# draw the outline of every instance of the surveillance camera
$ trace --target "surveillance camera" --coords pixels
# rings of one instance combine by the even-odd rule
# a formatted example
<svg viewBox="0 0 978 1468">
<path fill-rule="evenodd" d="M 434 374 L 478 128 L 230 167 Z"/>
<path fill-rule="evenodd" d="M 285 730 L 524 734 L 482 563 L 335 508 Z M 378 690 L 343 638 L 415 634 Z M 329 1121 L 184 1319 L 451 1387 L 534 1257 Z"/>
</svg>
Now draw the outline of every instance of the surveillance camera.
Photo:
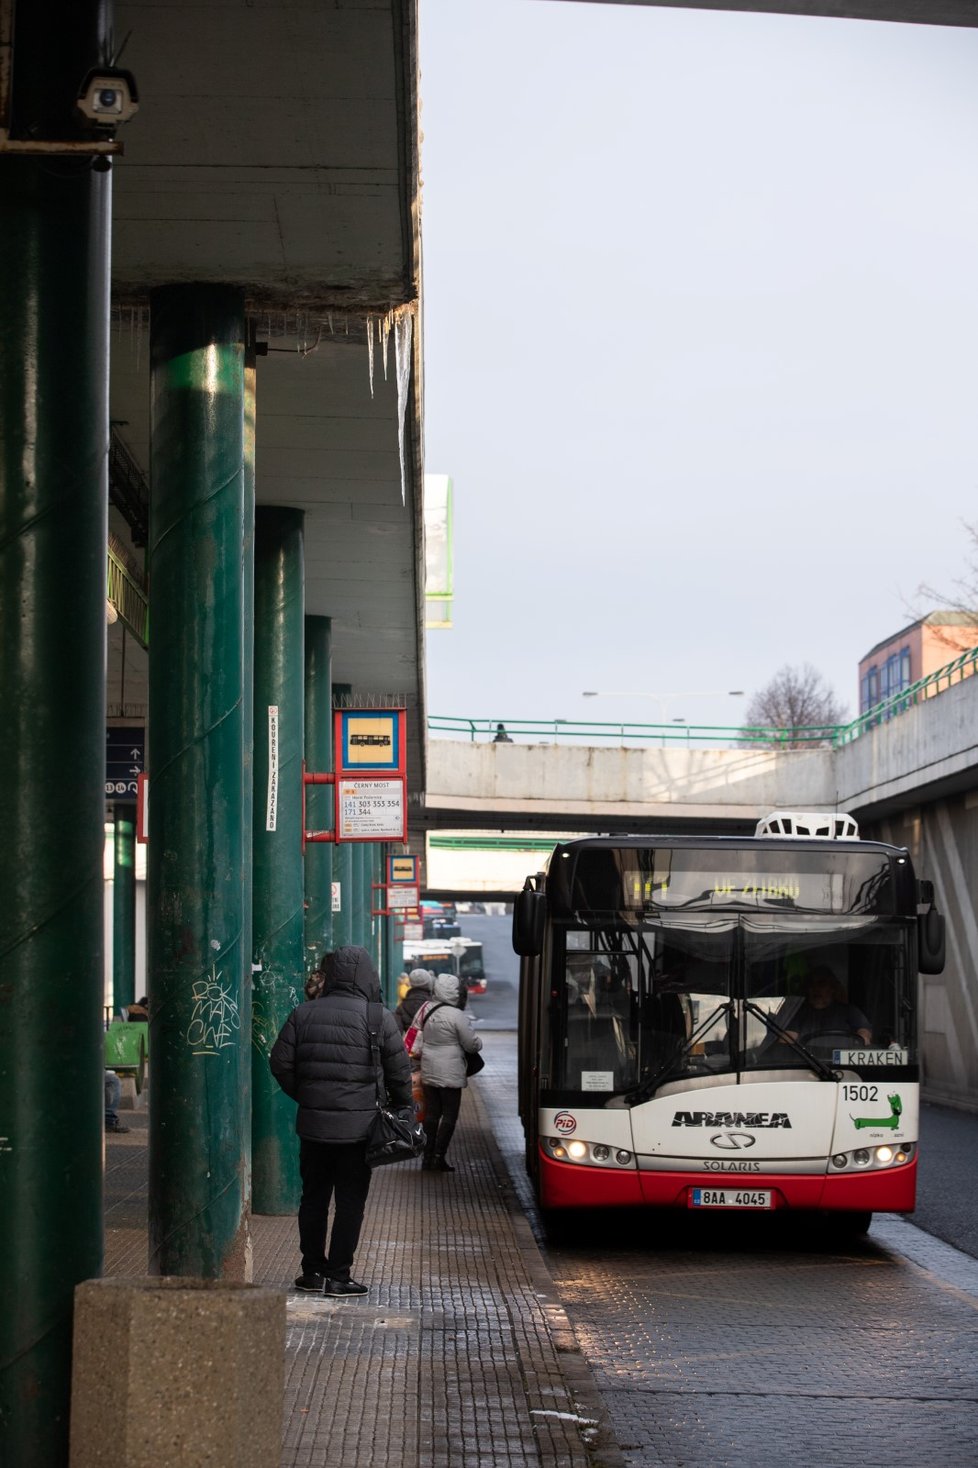
<svg viewBox="0 0 978 1468">
<path fill-rule="evenodd" d="M 130 72 L 109 67 L 90 71 L 83 82 L 76 104 L 81 113 L 98 127 L 111 129 L 130 120 L 138 109 L 138 96 L 134 78 Z"/>
</svg>

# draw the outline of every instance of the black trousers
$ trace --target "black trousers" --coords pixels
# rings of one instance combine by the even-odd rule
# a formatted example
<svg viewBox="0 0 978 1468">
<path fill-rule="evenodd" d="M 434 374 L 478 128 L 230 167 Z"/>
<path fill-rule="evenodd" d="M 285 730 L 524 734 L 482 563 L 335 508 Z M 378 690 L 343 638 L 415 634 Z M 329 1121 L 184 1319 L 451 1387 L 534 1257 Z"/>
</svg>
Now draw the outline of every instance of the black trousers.
<svg viewBox="0 0 978 1468">
<path fill-rule="evenodd" d="M 365 1160 L 366 1142 L 344 1144 L 322 1143 L 300 1138 L 300 1172 L 302 1180 L 302 1194 L 298 1214 L 299 1235 L 303 1272 L 321 1274 L 336 1279 L 349 1279 L 362 1224 L 372 1173 Z M 326 1239 L 330 1200 L 335 1204 L 328 1251 Z"/>
<path fill-rule="evenodd" d="M 462 1092 L 461 1088 L 436 1087 L 425 1084 L 423 1088 L 425 1103 L 425 1114 L 424 1129 L 427 1141 L 426 1154 L 431 1155 L 445 1156 L 458 1119 Z"/>
</svg>

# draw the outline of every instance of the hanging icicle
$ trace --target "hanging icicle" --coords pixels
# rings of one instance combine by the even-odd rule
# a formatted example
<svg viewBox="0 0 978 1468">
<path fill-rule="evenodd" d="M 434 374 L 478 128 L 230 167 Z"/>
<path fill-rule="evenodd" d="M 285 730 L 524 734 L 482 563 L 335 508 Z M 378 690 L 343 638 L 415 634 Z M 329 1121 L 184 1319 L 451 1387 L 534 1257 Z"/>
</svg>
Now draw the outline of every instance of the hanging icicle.
<svg viewBox="0 0 978 1468">
<path fill-rule="evenodd" d="M 405 426 L 410 380 L 413 330 L 413 308 L 409 308 L 394 317 L 395 360 L 398 420 L 398 439 L 401 481 L 402 505 L 406 505 Z"/>
<path fill-rule="evenodd" d="M 402 504 L 406 504 L 406 486 L 407 470 L 405 454 L 405 425 L 411 370 L 414 304 L 393 308 L 382 316 L 366 315 L 369 378 L 371 398 L 374 398 L 374 330 L 381 348 L 385 382 L 388 378 L 388 348 L 391 334 L 394 340 L 395 374 L 397 398 L 398 436 Z"/>
<path fill-rule="evenodd" d="M 388 352 L 389 342 L 394 316 L 394 312 L 389 312 L 383 319 L 381 326 L 381 340 L 383 356 L 383 370 L 385 383 L 388 379 Z"/>
</svg>

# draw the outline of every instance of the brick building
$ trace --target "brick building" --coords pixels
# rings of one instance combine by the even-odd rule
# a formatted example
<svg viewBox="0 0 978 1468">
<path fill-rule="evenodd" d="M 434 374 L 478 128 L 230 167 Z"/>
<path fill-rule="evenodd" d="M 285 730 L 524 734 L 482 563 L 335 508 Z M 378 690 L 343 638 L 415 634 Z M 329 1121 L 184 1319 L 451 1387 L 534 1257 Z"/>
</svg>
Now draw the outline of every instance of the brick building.
<svg viewBox="0 0 978 1468">
<path fill-rule="evenodd" d="M 859 710 L 861 714 L 951 662 L 963 652 L 978 645 L 978 613 L 948 610 L 935 610 L 875 645 L 861 660 L 859 666 Z"/>
</svg>

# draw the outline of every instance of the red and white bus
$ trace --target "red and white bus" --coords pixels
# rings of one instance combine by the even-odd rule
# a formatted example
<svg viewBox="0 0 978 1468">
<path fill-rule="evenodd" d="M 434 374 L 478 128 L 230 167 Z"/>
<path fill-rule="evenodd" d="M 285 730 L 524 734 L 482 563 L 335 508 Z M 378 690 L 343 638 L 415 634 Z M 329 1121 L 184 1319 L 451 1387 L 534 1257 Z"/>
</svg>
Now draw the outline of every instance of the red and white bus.
<svg viewBox="0 0 978 1468">
<path fill-rule="evenodd" d="M 868 1228 L 873 1211 L 910 1212 L 915 1204 L 918 1131 L 917 973 L 940 973 L 944 962 L 944 920 L 934 907 L 931 883 L 917 881 L 906 849 L 860 840 L 852 817 L 779 812 L 759 823 L 755 837 L 644 836 L 587 838 L 556 846 L 545 873 L 530 879 L 514 905 L 513 942 L 520 956 L 519 1101 L 529 1170 L 545 1224 L 556 1227 L 567 1209 L 608 1207 L 823 1211 L 857 1232 Z"/>
<path fill-rule="evenodd" d="M 409 971 L 417 967 L 426 968 L 434 974 L 448 973 L 458 976 L 465 984 L 470 995 L 483 995 L 488 990 L 482 943 L 465 937 L 455 937 L 443 940 L 437 938 L 405 941 L 403 951 L 405 968 Z"/>
</svg>

